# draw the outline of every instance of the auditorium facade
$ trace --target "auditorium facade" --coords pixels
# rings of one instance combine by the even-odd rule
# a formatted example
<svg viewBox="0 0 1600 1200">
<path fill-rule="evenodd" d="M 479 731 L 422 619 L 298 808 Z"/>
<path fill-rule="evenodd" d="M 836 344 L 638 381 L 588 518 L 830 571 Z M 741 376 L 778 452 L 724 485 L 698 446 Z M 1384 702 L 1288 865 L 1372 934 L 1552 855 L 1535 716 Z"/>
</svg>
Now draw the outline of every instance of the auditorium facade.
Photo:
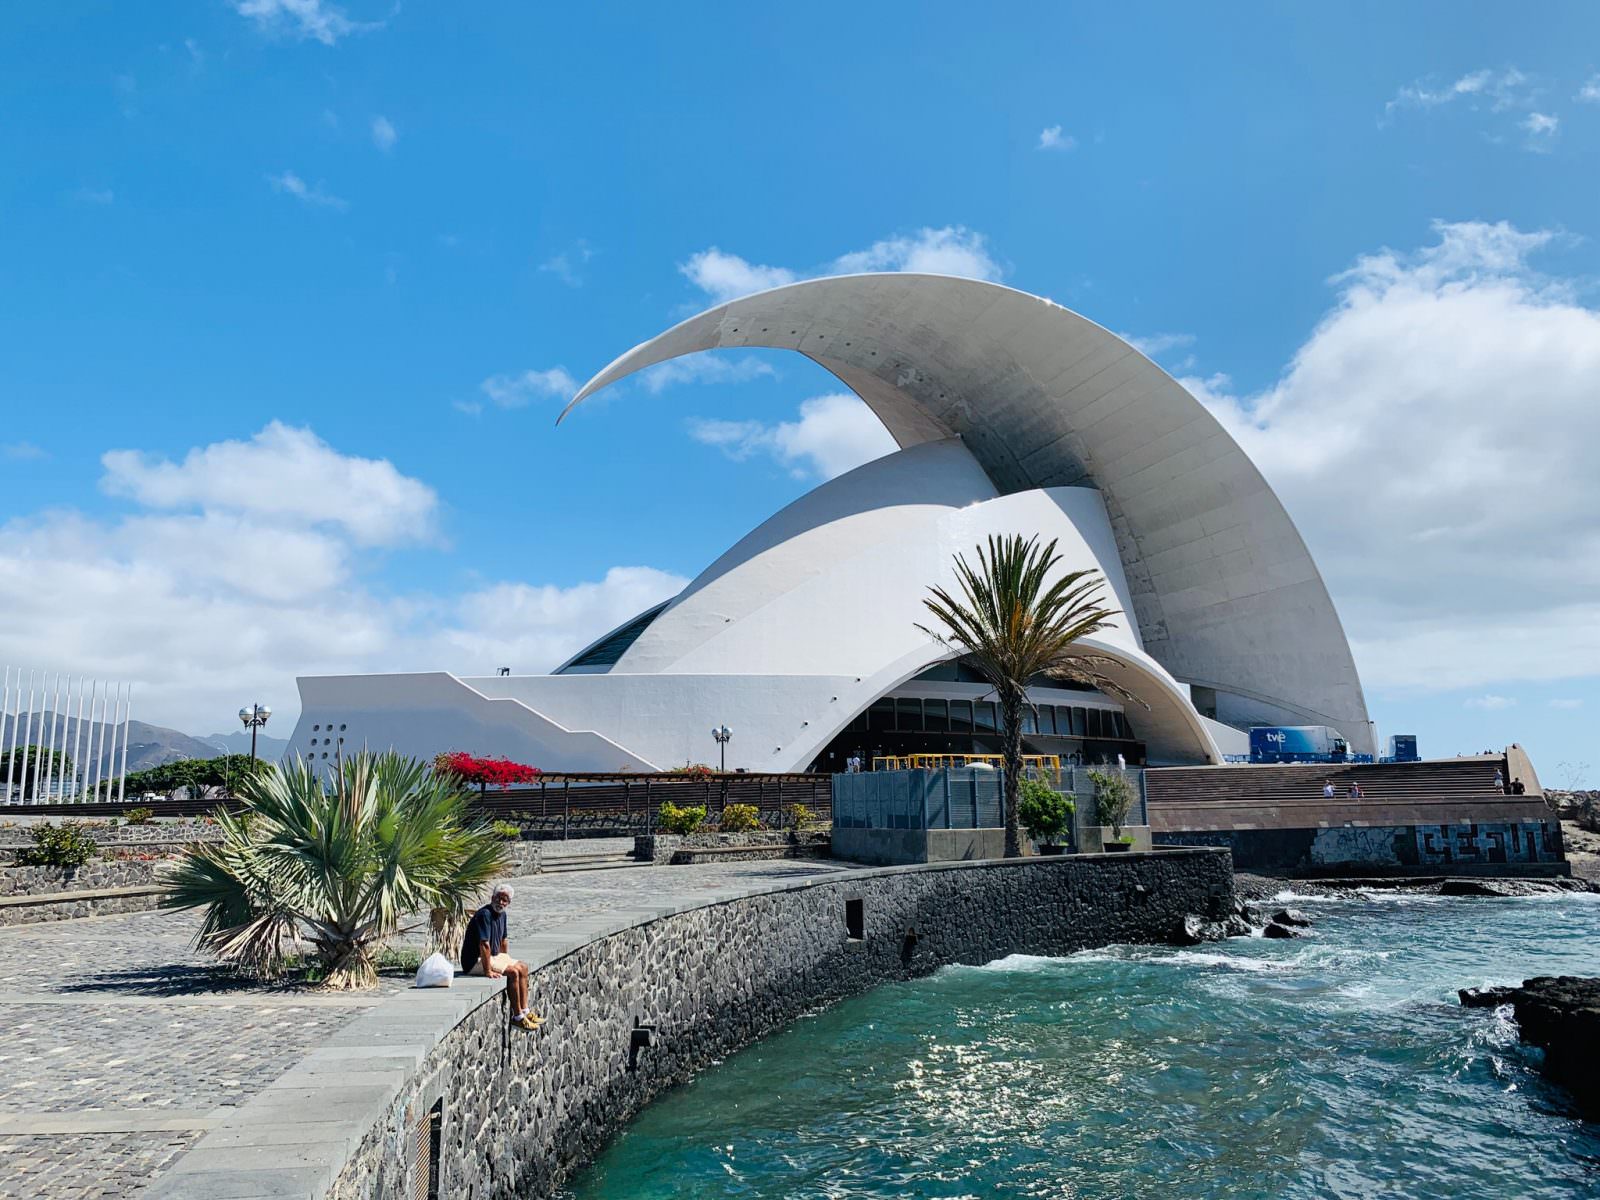
<svg viewBox="0 0 1600 1200">
<path fill-rule="evenodd" d="M 995 697 L 979 676 L 921 631 L 929 585 L 954 586 L 953 559 L 996 533 L 1056 539 L 1063 568 L 1103 572 L 1117 625 L 1081 645 L 1135 702 L 1037 679 L 1025 735 L 1031 753 L 1158 764 L 1206 764 L 1243 751 L 1250 724 L 1333 726 L 1357 753 L 1373 753 L 1374 735 L 1347 640 L 1318 570 L 1281 502 L 1237 443 L 1191 394 L 1125 340 L 1053 302 L 988 282 L 912 274 L 869 274 L 801 282 L 713 307 L 623 354 L 580 389 L 570 408 L 634 372 L 685 355 L 716 349 L 787 348 L 823 366 L 869 405 L 900 449 L 819 486 L 761 524 L 711 562 L 681 593 L 611 631 L 548 675 L 460 676 L 445 672 L 300 678 L 302 714 L 289 751 L 319 761 L 364 746 L 428 756 L 450 748 L 506 756 L 553 771 L 653 770 L 719 759 L 711 729 L 728 725 L 727 767 L 754 771 L 839 770 L 850 755 L 997 749 Z"/>
</svg>

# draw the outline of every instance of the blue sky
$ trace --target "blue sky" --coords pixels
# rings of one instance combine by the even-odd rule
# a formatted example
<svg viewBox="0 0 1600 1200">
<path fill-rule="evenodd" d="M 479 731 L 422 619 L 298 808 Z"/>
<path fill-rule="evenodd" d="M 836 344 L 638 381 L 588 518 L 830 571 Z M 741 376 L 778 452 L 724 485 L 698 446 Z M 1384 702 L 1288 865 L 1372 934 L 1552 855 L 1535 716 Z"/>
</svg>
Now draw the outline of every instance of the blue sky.
<svg viewBox="0 0 1600 1200">
<path fill-rule="evenodd" d="M 859 265 L 958 269 L 1048 296 L 1136 339 L 1234 426 L 1299 519 L 1344 614 L 1383 731 L 1417 731 L 1435 754 L 1523 740 L 1542 766 L 1600 760 L 1590 730 L 1600 695 L 1591 447 L 1600 377 L 1595 196 L 1600 177 L 1600 15 L 1587 5 L 1542 5 L 1536 21 L 1490 5 L 1040 7 L 975 18 L 971 5 L 814 6 L 774 10 L 228 0 L 138 6 L 64 3 L 8 10 L 0 85 L 1 474 L 0 659 L 137 680 L 146 717 L 208 732 L 251 693 L 292 712 L 295 673 L 411 667 L 540 669 L 690 576 L 753 523 L 878 445 L 834 379 L 785 356 L 738 356 L 624 388 L 554 428 L 565 393 L 621 351 L 737 286 Z"/>
</svg>

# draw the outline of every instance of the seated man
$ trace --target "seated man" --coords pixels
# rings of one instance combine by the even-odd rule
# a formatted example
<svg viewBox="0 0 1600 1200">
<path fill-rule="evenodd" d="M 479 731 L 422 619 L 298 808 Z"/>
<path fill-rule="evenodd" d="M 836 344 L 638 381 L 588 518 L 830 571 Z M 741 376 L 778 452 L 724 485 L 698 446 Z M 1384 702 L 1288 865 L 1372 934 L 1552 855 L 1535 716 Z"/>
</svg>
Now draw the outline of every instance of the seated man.
<svg viewBox="0 0 1600 1200">
<path fill-rule="evenodd" d="M 462 948 L 461 958 L 464 973 L 495 979 L 505 977 L 512 1010 L 511 1024 L 527 1030 L 536 1029 L 543 1019 L 531 1015 L 528 1006 L 528 967 L 523 963 L 511 958 L 509 951 L 507 911 L 514 895 L 514 888 L 503 883 L 496 886 L 490 903 L 477 910 L 468 924 Z"/>
</svg>

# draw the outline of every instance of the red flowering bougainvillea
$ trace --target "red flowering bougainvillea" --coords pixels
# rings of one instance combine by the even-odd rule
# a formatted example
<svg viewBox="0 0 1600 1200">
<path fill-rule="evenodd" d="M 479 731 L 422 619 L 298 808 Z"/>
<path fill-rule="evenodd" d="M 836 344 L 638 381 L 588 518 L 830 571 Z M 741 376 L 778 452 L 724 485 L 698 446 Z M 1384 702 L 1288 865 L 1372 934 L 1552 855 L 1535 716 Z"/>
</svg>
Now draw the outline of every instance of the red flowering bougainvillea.
<svg viewBox="0 0 1600 1200">
<path fill-rule="evenodd" d="M 541 773 L 538 768 L 514 762 L 504 758 L 479 757 L 463 752 L 447 752 L 437 756 L 434 761 L 434 770 L 436 774 L 453 776 L 466 783 L 479 785 L 481 789 L 491 786 L 501 787 L 537 781 Z"/>
</svg>

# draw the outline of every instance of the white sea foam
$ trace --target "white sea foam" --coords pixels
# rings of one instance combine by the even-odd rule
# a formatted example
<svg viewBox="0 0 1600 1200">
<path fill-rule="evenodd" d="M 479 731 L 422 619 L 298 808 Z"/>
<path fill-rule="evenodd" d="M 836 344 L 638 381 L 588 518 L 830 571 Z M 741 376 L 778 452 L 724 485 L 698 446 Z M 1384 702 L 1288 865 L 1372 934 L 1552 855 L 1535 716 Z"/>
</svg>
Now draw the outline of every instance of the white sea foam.
<svg viewBox="0 0 1600 1200">
<path fill-rule="evenodd" d="M 1285 965 L 1273 960 L 1238 956 L 1212 952 L 1183 950 L 1164 957 L 1166 961 L 1200 967 L 1218 967 L 1236 971 L 1255 973 L 1281 972 Z"/>
</svg>

